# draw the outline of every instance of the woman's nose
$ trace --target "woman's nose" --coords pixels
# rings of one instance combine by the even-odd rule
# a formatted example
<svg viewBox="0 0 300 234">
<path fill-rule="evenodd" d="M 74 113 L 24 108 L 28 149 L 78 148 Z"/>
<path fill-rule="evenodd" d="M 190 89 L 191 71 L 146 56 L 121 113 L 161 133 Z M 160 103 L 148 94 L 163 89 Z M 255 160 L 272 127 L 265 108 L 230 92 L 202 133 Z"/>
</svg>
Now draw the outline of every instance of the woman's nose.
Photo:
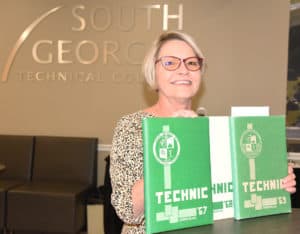
<svg viewBox="0 0 300 234">
<path fill-rule="evenodd" d="M 180 65 L 177 70 L 178 70 L 178 72 L 185 74 L 189 72 L 189 71 L 186 67 L 185 63 L 182 61 L 181 61 Z"/>
</svg>

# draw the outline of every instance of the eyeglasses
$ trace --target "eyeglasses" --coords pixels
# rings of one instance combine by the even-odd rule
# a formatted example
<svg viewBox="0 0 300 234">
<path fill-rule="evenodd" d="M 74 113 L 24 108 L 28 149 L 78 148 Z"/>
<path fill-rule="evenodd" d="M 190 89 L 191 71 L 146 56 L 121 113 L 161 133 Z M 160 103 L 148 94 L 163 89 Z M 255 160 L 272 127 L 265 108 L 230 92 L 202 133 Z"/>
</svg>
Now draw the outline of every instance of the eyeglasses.
<svg viewBox="0 0 300 234">
<path fill-rule="evenodd" d="M 155 61 L 155 64 L 159 62 L 161 62 L 162 66 L 167 70 L 169 71 L 173 71 L 179 68 L 181 64 L 181 62 L 183 62 L 186 68 L 190 71 L 196 71 L 202 69 L 204 61 L 203 61 L 204 59 L 203 58 L 195 57 L 190 57 L 183 59 L 173 56 L 164 56 Z"/>
</svg>

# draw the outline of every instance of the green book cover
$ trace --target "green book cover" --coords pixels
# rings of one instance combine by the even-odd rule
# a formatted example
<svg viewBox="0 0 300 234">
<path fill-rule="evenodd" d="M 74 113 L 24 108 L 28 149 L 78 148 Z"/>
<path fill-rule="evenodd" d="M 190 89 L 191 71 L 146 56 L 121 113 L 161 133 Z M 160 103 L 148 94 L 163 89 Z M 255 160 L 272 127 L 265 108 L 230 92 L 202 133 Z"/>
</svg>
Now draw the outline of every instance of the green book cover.
<svg viewBox="0 0 300 234">
<path fill-rule="evenodd" d="M 144 163 L 145 214 L 146 226 L 146 234 L 165 231 L 210 224 L 213 222 L 213 217 L 211 187 L 210 155 L 209 144 L 209 125 L 208 118 L 204 117 L 198 118 L 145 118 L 142 125 L 143 129 Z"/>
<path fill-rule="evenodd" d="M 281 188 L 282 179 L 288 175 L 287 163 L 286 135 L 285 124 L 285 118 L 282 116 L 257 116 L 255 117 L 230 117 L 231 150 L 232 160 L 232 166 L 234 209 L 234 218 L 241 219 L 283 213 L 291 212 L 290 194 Z"/>
</svg>

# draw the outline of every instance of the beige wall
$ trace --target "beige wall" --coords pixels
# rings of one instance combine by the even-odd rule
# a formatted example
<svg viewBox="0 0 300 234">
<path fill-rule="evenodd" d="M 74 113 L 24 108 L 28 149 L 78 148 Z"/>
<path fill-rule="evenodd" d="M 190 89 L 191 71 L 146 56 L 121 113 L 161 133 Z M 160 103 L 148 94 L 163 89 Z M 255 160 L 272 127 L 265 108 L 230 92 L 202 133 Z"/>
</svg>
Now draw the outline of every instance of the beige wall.
<svg viewBox="0 0 300 234">
<path fill-rule="evenodd" d="M 170 14 L 178 14 L 179 4 L 183 6 L 183 30 L 194 36 L 208 59 L 208 70 L 199 95 L 195 100 L 194 106 L 205 106 L 209 115 L 228 115 L 232 105 L 267 105 L 271 107 L 271 114 L 285 114 L 287 51 L 289 16 L 289 2 L 280 0 L 230 0 L 174 0 L 170 1 L 124 0 L 103 1 L 95 0 L 77 1 L 49 0 L 1 1 L 0 69 L 1 74 L 0 89 L 0 133 L 7 134 L 97 136 L 103 144 L 110 144 L 115 123 L 124 114 L 144 108 L 155 100 L 152 93 L 145 87 L 140 70 L 140 63 L 151 42 L 163 29 L 163 4 L 168 4 Z M 5 66 L 13 52 L 13 48 L 17 49 L 5 83 L 3 73 Z M 61 6 L 61 8 L 49 15 L 30 30 L 30 25 L 50 10 Z M 57 78 L 50 80 L 45 79 L 46 75 L 56 74 L 60 72 L 69 75 L 65 81 Z M 178 29 L 178 20 L 169 20 L 169 29 Z M 161 7 L 148 12 L 141 7 L 154 4 Z M 47 40 L 46 44 L 38 46 L 36 58 L 32 55 L 34 48 L 42 40 Z M 84 76 L 87 80 L 70 79 L 70 73 L 74 76 Z M 18 40 L 25 29 L 30 33 L 18 42 Z M 63 41 L 62 49 L 58 49 L 58 41 Z M 50 52 L 53 60 L 47 61 Z M 94 46 L 99 53 L 95 54 Z M 94 57 L 96 62 L 91 62 Z"/>
</svg>

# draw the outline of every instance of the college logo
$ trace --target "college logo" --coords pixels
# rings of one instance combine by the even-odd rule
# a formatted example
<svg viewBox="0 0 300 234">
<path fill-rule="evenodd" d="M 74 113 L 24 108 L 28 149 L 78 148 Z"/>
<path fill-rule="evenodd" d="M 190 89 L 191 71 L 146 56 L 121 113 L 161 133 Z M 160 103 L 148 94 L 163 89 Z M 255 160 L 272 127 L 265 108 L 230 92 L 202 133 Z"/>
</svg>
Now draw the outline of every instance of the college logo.
<svg viewBox="0 0 300 234">
<path fill-rule="evenodd" d="M 158 135 L 155 139 L 153 146 L 153 152 L 155 157 L 158 162 L 164 165 L 167 164 L 173 164 L 177 159 L 179 155 L 180 151 L 180 145 L 178 139 L 173 133 L 169 131 L 169 127 L 170 126 L 167 125 L 163 126 L 163 132 Z"/>
<path fill-rule="evenodd" d="M 248 158 L 255 158 L 260 155 L 262 148 L 262 139 L 259 133 L 253 129 L 253 125 L 252 123 L 248 123 L 247 126 L 247 130 L 242 133 L 240 140 L 240 147 L 243 154 Z"/>
<path fill-rule="evenodd" d="M 253 129 L 253 124 L 248 122 L 247 126 L 247 130 L 245 130 L 242 134 L 240 138 L 240 147 L 243 154 L 248 158 L 249 162 L 249 172 L 250 180 L 256 180 L 256 173 L 255 158 L 256 158 L 261 154 L 262 148 L 262 139 L 259 133 Z"/>
<path fill-rule="evenodd" d="M 155 157 L 155 158 L 159 163 L 163 165 L 164 169 L 164 188 L 167 189 L 171 189 L 171 164 L 176 163 L 174 162 L 178 159 L 180 152 L 180 145 L 177 137 L 171 131 L 170 133 L 170 128 L 168 125 L 164 125 L 162 131 L 155 139 L 153 145 L 153 153 Z"/>
<path fill-rule="evenodd" d="M 89 82 L 106 83 L 142 83 L 144 79 L 141 71 L 136 69 L 143 59 L 148 43 L 144 38 L 137 38 L 133 40 L 127 38 L 128 33 L 140 32 L 143 30 L 147 32 L 152 32 L 154 28 L 160 28 L 163 30 L 169 30 L 169 21 L 176 21 L 171 25 L 178 30 L 183 30 L 183 4 L 172 6 L 172 11 L 169 10 L 169 4 L 164 4 L 144 5 L 128 7 L 129 6 L 116 6 L 113 4 L 104 4 L 100 3 L 96 5 L 92 4 L 78 4 L 71 6 L 56 6 L 42 14 L 26 27 L 17 40 L 10 51 L 3 67 L 4 67 L 0 78 L 0 82 L 7 82 L 13 75 L 18 81 L 41 82 L 77 82 L 84 83 Z M 37 29 L 41 22 L 51 18 L 55 21 L 50 24 L 48 31 L 62 32 L 67 33 L 70 29 L 69 38 L 56 38 L 58 34 L 52 37 L 52 35 L 39 37 L 35 39 L 32 31 Z M 16 64 L 17 53 L 20 53 L 21 46 L 25 47 L 26 54 L 26 60 L 32 62 L 31 67 L 24 70 L 14 70 L 12 64 Z M 67 13 L 62 15 L 66 19 L 65 23 L 60 23 L 53 15 L 63 8 Z M 153 19 L 149 15 L 153 11 L 160 11 L 159 17 L 162 19 L 152 23 Z M 126 40 L 119 36 L 111 40 L 110 32 L 117 32 L 121 34 L 126 34 Z M 86 33 L 88 29 L 94 32 L 92 37 Z M 132 69 L 122 70 L 123 65 Z M 33 40 L 27 40 L 31 34 Z M 31 49 L 31 53 L 26 52 Z M 24 45 L 26 40 L 28 44 Z"/>
</svg>

